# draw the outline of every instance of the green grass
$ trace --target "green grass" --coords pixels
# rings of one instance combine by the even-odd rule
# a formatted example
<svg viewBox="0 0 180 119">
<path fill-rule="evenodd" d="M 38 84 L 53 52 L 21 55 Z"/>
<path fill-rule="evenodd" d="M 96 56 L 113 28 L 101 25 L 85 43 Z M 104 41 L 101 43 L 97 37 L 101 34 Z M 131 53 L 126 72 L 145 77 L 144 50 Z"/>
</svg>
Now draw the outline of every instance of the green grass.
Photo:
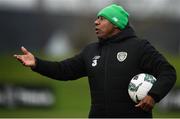
<svg viewBox="0 0 180 119">
<path fill-rule="evenodd" d="M 36 73 L 31 71 L 32 70 L 28 68 L 23 66 L 17 61 L 12 57 L 1 57 L 0 62 L 1 60 L 0 77 L 0 84 L 8 84 L 23 85 L 40 86 L 44 85 L 45 86 L 52 87 L 56 96 L 56 103 L 53 107 L 46 109 L 48 108 L 39 108 L 35 109 L 31 108 L 13 108 L 8 109 L 0 108 L 0 117 L 4 118 L 7 117 L 18 117 L 16 118 L 23 117 L 65 117 L 87 117 L 88 115 L 90 104 L 90 94 L 89 89 L 88 82 L 87 78 L 83 78 L 75 81 L 69 81 L 65 82 L 61 81 L 53 80 L 49 78 L 40 75 Z"/>
<path fill-rule="evenodd" d="M 71 81 L 65 82 L 53 80 L 45 77 L 33 72 L 28 68 L 24 67 L 17 61 L 12 58 L 14 57 L 9 57 L 5 56 L 0 58 L 1 67 L 0 70 L 0 83 L 3 84 L 14 84 L 31 85 L 35 85 L 39 86 L 43 85 L 52 87 L 54 89 L 56 97 L 56 103 L 53 107 L 46 109 L 48 108 L 39 108 L 35 109 L 31 108 L 15 108 L 7 109 L 1 108 L 0 111 L 0 117 L 10 117 L 14 117 L 18 118 L 23 117 L 38 117 L 36 118 L 45 117 L 49 118 L 56 117 L 70 118 L 73 117 L 87 117 L 88 115 L 89 110 L 90 106 L 90 94 L 89 89 L 88 82 L 87 78 L 83 78 L 75 81 Z M 180 117 L 180 111 L 178 112 L 163 112 L 155 108 L 154 112 L 154 117 L 158 118 L 171 117 Z M 178 77 L 179 80 L 180 64 L 180 57 L 168 56 L 167 55 L 168 60 L 174 65 L 177 71 Z M 178 80 L 177 79 L 176 86 L 180 87 L 180 81 Z"/>
<path fill-rule="evenodd" d="M 51 108 L 42 108 L 32 109 L 34 108 L 29 109 L 25 108 L 26 109 L 18 108 L 16 110 L 12 109 L 5 109 L 7 110 L 1 109 L 0 112 L 0 117 L 24 117 L 36 117 L 40 118 L 51 117 L 57 117 L 55 118 L 61 117 L 65 118 L 66 117 L 87 117 L 90 105 L 90 97 L 87 80 L 86 78 L 79 80 L 71 82 L 71 81 L 66 82 L 56 81 L 50 81 L 53 85 L 55 90 L 56 98 L 56 104 Z"/>
</svg>

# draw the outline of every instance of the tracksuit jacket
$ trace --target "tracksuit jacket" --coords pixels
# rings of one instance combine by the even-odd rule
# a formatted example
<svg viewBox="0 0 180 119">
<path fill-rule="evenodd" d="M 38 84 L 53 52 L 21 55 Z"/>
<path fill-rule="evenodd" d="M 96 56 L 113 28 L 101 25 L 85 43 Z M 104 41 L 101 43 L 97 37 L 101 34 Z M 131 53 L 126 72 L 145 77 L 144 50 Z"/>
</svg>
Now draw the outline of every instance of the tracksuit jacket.
<svg viewBox="0 0 180 119">
<path fill-rule="evenodd" d="M 89 117 L 141 117 L 145 118 L 152 117 L 152 112 L 148 112 L 144 111 L 140 108 L 135 107 L 136 104 L 131 100 L 128 94 L 128 86 L 130 81 L 132 77 L 140 73 L 147 73 L 153 75 L 158 79 L 151 89 L 148 94 L 154 98 L 155 102 L 159 102 L 170 90 L 173 86 L 176 80 L 176 74 L 175 70 L 157 50 L 146 40 L 141 40 L 136 36 L 134 31 L 131 27 L 127 27 L 126 29 L 112 37 L 107 39 L 99 40 L 98 42 L 90 44 L 82 50 L 82 52 L 77 55 L 73 57 L 60 62 L 54 62 L 46 61 L 36 58 L 36 67 L 32 69 L 34 71 L 46 76 L 54 79 L 66 81 L 71 80 L 75 80 L 87 76 L 89 81 L 91 96 L 91 108 L 89 113 Z"/>
</svg>

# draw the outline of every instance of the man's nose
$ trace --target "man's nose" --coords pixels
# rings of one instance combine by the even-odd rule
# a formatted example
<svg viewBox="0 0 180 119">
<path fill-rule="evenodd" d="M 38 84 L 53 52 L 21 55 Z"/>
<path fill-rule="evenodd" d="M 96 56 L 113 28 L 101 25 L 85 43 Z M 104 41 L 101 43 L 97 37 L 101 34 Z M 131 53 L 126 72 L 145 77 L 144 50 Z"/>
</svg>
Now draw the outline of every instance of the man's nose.
<svg viewBox="0 0 180 119">
<path fill-rule="evenodd" d="M 99 25 L 100 23 L 98 19 L 97 18 L 94 22 L 95 25 Z"/>
</svg>

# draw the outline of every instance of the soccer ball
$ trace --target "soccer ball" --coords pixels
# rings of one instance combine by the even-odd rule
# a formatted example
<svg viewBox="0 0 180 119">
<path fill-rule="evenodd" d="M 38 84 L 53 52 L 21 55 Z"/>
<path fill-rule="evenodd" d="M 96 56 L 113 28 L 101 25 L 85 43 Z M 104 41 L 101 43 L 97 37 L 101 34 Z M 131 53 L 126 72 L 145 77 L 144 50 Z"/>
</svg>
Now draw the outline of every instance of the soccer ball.
<svg viewBox="0 0 180 119">
<path fill-rule="evenodd" d="M 130 82 L 128 87 L 128 91 L 129 95 L 133 101 L 137 103 L 143 99 L 147 94 L 152 87 L 154 83 L 155 83 L 157 79 L 153 76 L 149 74 L 144 73 L 140 73 L 142 74 L 139 74 L 133 77 Z"/>
</svg>

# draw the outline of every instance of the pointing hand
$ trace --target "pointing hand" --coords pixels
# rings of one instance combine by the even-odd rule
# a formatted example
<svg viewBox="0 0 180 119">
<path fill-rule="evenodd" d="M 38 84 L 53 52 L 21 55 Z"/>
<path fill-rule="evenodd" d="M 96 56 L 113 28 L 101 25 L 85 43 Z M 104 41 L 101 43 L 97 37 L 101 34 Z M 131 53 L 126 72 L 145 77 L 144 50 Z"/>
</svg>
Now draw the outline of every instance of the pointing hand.
<svg viewBox="0 0 180 119">
<path fill-rule="evenodd" d="M 22 45 L 21 50 L 23 53 L 22 55 L 16 55 L 15 53 L 14 57 L 21 62 L 24 66 L 31 67 L 35 67 L 36 65 L 35 59 L 34 55 L 25 48 L 24 48 Z"/>
</svg>

